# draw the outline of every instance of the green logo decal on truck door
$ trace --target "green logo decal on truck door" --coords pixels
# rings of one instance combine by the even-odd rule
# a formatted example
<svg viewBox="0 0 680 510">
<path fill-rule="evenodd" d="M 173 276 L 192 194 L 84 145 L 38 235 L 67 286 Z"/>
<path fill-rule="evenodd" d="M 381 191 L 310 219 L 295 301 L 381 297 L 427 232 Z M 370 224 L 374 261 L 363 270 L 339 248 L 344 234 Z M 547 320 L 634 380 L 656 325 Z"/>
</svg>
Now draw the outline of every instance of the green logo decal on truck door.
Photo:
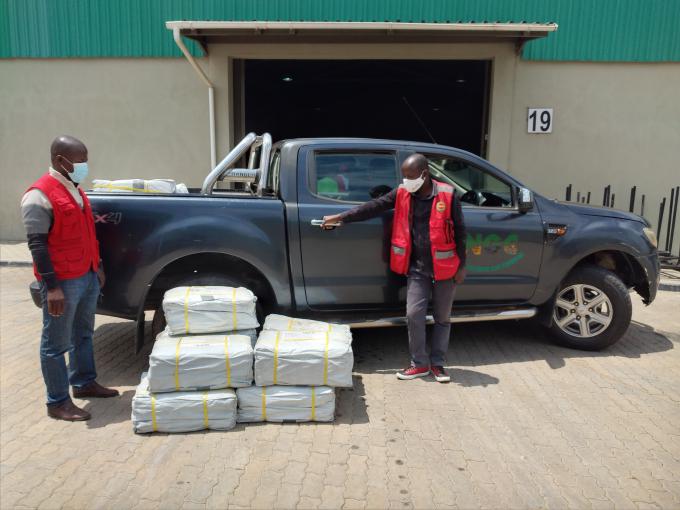
<svg viewBox="0 0 680 510">
<path fill-rule="evenodd" d="M 491 272 L 505 269 L 512 266 L 524 258 L 524 254 L 519 249 L 519 238 L 517 234 L 509 234 L 504 240 L 501 236 L 492 233 L 485 236 L 481 234 L 468 234 L 467 239 L 467 249 L 468 255 L 473 255 L 468 260 L 466 267 L 469 272 Z M 484 253 L 495 254 L 501 251 L 510 258 L 493 265 L 486 266 L 473 264 L 474 258 Z"/>
</svg>

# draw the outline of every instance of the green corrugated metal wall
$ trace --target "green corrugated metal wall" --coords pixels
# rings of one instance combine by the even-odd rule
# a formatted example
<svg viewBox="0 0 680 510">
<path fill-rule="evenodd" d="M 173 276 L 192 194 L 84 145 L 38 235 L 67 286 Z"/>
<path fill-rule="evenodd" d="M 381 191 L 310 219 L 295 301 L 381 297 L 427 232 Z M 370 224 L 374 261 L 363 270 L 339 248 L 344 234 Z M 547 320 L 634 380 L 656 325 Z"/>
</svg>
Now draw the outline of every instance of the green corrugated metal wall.
<svg viewBox="0 0 680 510">
<path fill-rule="evenodd" d="M 555 22 L 560 25 L 558 31 L 541 40 L 531 42 L 524 47 L 523 58 L 534 60 L 602 61 L 680 61 L 680 0 L 419 0 L 194 0 L 0 0 L 0 57 L 21 58 L 80 57 L 167 57 L 180 56 L 163 22 L 171 20 L 348 21 L 444 22 L 523 21 Z"/>
</svg>

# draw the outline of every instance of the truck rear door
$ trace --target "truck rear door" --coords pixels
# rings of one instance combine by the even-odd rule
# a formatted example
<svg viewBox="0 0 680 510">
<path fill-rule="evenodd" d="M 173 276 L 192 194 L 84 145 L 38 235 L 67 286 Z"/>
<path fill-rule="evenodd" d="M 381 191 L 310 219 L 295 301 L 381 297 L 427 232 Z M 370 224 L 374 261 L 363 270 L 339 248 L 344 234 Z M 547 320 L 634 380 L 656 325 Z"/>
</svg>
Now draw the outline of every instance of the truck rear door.
<svg viewBox="0 0 680 510">
<path fill-rule="evenodd" d="M 387 192 L 397 186 L 400 181 L 398 154 L 396 147 L 371 145 L 363 149 L 353 145 L 338 143 L 300 148 L 298 160 L 298 212 L 302 266 L 307 304 L 311 309 L 326 310 L 370 309 L 398 307 L 405 279 L 392 273 L 389 268 L 389 243 L 392 215 L 392 210 L 372 220 L 350 224 L 327 232 L 312 224 L 312 220 L 339 213 Z"/>
</svg>

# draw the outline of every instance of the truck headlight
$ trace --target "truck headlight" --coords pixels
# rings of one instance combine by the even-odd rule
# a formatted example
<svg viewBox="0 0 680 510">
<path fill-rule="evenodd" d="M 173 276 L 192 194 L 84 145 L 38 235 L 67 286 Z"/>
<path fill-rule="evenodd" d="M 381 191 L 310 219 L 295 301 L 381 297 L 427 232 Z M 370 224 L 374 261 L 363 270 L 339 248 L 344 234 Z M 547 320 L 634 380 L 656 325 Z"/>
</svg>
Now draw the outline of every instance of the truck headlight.
<svg viewBox="0 0 680 510">
<path fill-rule="evenodd" d="M 650 243 L 654 248 L 658 248 L 658 243 L 656 233 L 650 228 L 646 227 L 642 229 L 645 236 Z"/>
</svg>

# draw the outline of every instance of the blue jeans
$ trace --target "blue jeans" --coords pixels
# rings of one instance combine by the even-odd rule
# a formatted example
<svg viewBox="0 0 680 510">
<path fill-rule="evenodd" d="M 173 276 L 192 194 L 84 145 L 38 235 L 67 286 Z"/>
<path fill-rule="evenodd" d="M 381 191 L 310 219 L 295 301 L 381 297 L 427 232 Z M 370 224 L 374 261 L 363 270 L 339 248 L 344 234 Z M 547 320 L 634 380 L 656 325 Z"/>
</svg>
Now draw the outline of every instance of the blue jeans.
<svg viewBox="0 0 680 510">
<path fill-rule="evenodd" d="M 65 297 L 64 314 L 58 317 L 48 314 L 46 285 L 41 285 L 41 291 L 43 306 L 43 326 L 40 349 L 41 367 L 47 391 L 47 405 L 56 405 L 69 399 L 69 384 L 75 387 L 82 387 L 96 379 L 96 374 L 93 347 L 93 336 L 96 307 L 100 289 L 97 273 L 91 271 L 78 278 L 58 281 Z M 67 370 L 64 354 L 69 353 L 69 365 Z"/>
</svg>

